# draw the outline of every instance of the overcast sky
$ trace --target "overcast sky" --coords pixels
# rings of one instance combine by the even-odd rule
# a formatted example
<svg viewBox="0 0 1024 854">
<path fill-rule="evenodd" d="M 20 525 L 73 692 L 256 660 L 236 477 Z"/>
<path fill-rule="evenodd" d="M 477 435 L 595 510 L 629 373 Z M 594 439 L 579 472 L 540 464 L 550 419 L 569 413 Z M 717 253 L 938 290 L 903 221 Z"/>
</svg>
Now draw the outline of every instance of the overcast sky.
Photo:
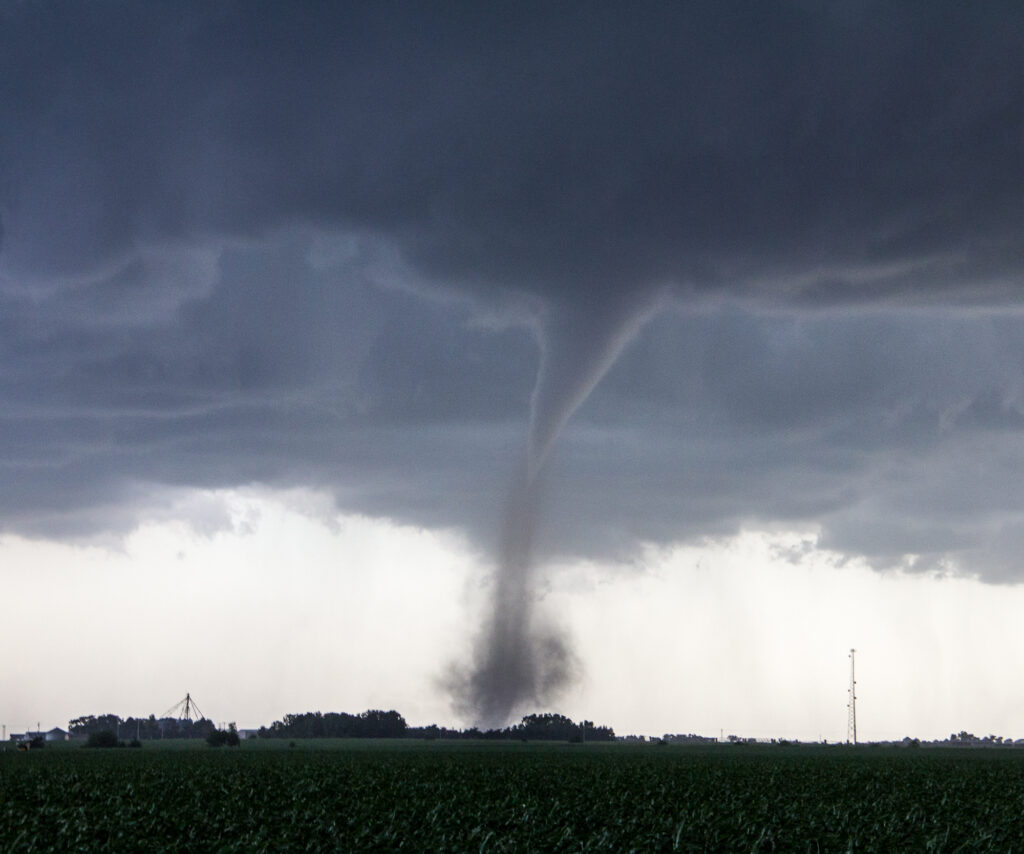
<svg viewBox="0 0 1024 854">
<path fill-rule="evenodd" d="M 510 488 L 525 455 L 537 468 L 536 618 L 566 642 L 572 672 L 545 703 L 626 731 L 743 728 L 752 735 L 844 736 L 846 651 L 865 647 L 862 689 L 877 737 L 1016 726 L 1020 638 L 1011 604 L 1024 595 L 1024 14 L 1018 3 L 905 3 L 450 4 L 52 3 L 0 3 L 0 576 L 26 609 L 0 629 L 0 719 L 17 728 L 88 713 L 159 713 L 190 690 L 215 717 L 259 724 L 293 711 L 396 707 L 416 723 L 474 721 L 449 688 L 474 657 Z"/>
</svg>

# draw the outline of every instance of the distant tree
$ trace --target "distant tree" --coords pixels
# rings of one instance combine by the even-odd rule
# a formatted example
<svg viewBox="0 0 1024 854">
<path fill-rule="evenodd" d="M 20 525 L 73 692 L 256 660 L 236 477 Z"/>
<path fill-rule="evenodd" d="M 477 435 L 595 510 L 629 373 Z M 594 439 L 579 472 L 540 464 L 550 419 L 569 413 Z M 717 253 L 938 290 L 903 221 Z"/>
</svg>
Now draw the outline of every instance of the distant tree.
<svg viewBox="0 0 1024 854">
<path fill-rule="evenodd" d="M 150 715 L 147 717 L 129 717 L 123 720 L 120 730 L 122 735 L 128 735 L 136 739 L 145 740 L 157 739 L 161 737 L 160 725 L 154 715 Z"/>
<path fill-rule="evenodd" d="M 157 719 L 153 714 L 146 718 L 130 717 L 123 719 L 116 715 L 107 714 L 98 716 L 88 715 L 72 719 L 69 723 L 69 731 L 72 736 L 85 737 L 91 734 L 107 730 L 113 731 L 116 735 L 141 739 L 174 738 L 206 738 L 208 734 L 217 728 L 211 720 L 204 718 L 197 720 L 177 719 L 168 717 Z"/>
<path fill-rule="evenodd" d="M 170 739 L 179 737 L 179 724 L 176 718 L 160 718 L 158 723 L 160 734 L 160 738 Z"/>
<path fill-rule="evenodd" d="M 404 737 L 408 728 L 405 719 L 396 711 L 369 710 L 358 715 L 343 713 L 327 713 L 313 712 L 285 715 L 282 720 L 273 722 L 269 727 L 260 727 L 259 738 L 394 738 Z"/>
<path fill-rule="evenodd" d="M 581 725 L 584 732 L 584 741 L 602 742 L 615 741 L 615 736 L 614 730 L 610 727 L 604 726 L 597 726 L 591 721 L 583 721 Z"/>
<path fill-rule="evenodd" d="M 214 729 L 207 734 L 206 739 L 207 743 L 212 747 L 217 747 L 224 746 L 235 747 L 239 746 L 240 741 L 235 724 L 231 723 L 227 729 L 223 730 Z"/>
<path fill-rule="evenodd" d="M 405 738 L 416 738 L 428 740 L 440 739 L 445 740 L 456 740 L 482 737 L 480 732 L 476 727 L 463 730 L 452 729 L 434 724 L 423 727 L 406 727 Z"/>
<path fill-rule="evenodd" d="M 69 721 L 69 732 L 72 736 L 81 735 L 87 735 L 91 732 L 95 717 L 91 715 L 76 718 Z"/>
<path fill-rule="evenodd" d="M 85 746 L 89 748 L 115 748 L 119 746 L 119 741 L 115 732 L 111 730 L 103 730 L 89 733 Z"/>
<path fill-rule="evenodd" d="M 357 737 L 370 738 L 400 738 L 404 736 L 407 728 L 407 724 L 403 716 L 396 711 L 368 710 L 360 715 Z"/>
<path fill-rule="evenodd" d="M 69 721 L 69 733 L 73 736 L 81 737 L 108 730 L 117 733 L 123 722 L 119 716 L 112 714 L 106 714 L 97 716 L 89 715 L 80 717 Z"/>
<path fill-rule="evenodd" d="M 490 730 L 484 733 L 474 730 L 471 735 L 468 730 L 465 737 L 481 737 L 490 739 L 551 740 L 576 742 L 591 741 L 611 741 L 615 739 L 614 731 L 609 727 L 597 726 L 591 721 L 575 722 L 563 715 L 547 713 L 525 715 L 519 724 L 500 730 Z"/>
</svg>

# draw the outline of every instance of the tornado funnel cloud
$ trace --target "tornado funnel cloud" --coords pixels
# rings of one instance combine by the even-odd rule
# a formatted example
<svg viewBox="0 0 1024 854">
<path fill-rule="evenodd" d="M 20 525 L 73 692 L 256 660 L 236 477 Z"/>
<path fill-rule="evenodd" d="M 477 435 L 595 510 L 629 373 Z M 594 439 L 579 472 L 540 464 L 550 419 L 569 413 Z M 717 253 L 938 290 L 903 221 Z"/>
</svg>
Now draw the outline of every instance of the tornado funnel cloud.
<svg viewBox="0 0 1024 854">
<path fill-rule="evenodd" d="M 490 608 L 484 627 L 475 667 L 469 679 L 470 705 L 478 723 L 487 726 L 500 726 L 507 722 L 518 705 L 529 702 L 542 702 L 546 699 L 544 687 L 560 680 L 557 673 L 568 670 L 569 651 L 553 637 L 541 638 L 542 629 L 536 624 L 532 600 L 533 544 L 537 521 L 539 494 L 539 479 L 527 477 L 525 465 L 515 480 L 506 505 L 499 548 L 498 571 L 495 578 Z"/>
<path fill-rule="evenodd" d="M 458 705 L 469 712 L 479 726 L 504 726 L 516 712 L 528 705 L 549 703 L 572 682 L 577 671 L 576 659 L 565 635 L 554 625 L 542 622 L 535 606 L 535 543 L 540 517 L 544 465 L 561 430 L 655 308 L 658 302 L 650 297 L 632 302 L 628 307 L 603 305 L 587 308 L 560 306 L 551 310 L 540 327 L 541 364 L 531 401 L 531 413 L 525 458 L 514 478 L 503 515 L 492 594 L 472 668 L 459 688 Z"/>
<path fill-rule="evenodd" d="M 625 305 L 562 308 L 551 313 L 541 331 L 542 360 L 532 397 L 527 459 L 527 476 L 533 478 L 541 470 L 559 434 L 575 410 L 582 404 L 628 343 L 660 304 L 655 293 L 648 293 L 641 297 L 635 297 Z"/>
</svg>

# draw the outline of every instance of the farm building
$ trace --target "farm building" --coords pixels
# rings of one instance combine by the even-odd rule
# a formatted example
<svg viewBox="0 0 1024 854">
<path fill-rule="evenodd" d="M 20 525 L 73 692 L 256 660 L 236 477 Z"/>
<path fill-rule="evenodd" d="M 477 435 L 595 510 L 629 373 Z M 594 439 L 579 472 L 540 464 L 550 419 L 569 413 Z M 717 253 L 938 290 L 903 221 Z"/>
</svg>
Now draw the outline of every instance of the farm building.
<svg viewBox="0 0 1024 854">
<path fill-rule="evenodd" d="M 40 731 L 29 731 L 22 733 L 10 733 L 9 740 L 16 742 L 30 741 L 35 738 L 40 737 L 47 742 L 65 741 L 70 739 L 69 733 L 60 728 L 54 728 L 46 732 Z"/>
</svg>

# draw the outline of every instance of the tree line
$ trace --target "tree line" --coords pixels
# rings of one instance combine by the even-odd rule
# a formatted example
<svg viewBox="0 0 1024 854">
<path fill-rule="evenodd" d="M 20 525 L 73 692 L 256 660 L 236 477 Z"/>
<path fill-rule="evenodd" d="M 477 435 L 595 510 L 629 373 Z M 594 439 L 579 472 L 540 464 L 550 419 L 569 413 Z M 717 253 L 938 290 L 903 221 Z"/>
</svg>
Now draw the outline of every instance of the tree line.
<svg viewBox="0 0 1024 854">
<path fill-rule="evenodd" d="M 151 715 L 146 718 L 129 717 L 123 718 L 114 714 L 82 716 L 69 721 L 69 732 L 72 737 L 86 738 L 105 732 L 109 732 L 120 738 L 135 738 L 141 740 L 150 740 L 164 738 L 186 738 L 204 739 L 216 730 L 214 723 L 206 718 L 195 720 L 177 719 L 168 717 L 160 718 Z"/>
<path fill-rule="evenodd" d="M 533 714 L 523 717 L 520 723 L 500 729 L 481 730 L 475 727 L 464 729 L 452 729 L 434 724 L 422 727 L 409 727 L 402 715 L 395 711 L 369 710 L 360 714 L 309 712 L 289 715 L 258 731 L 260 738 L 379 738 L 556 740 L 561 741 L 611 741 L 615 739 L 614 731 L 609 727 L 596 725 L 591 721 L 575 722 L 565 716 L 556 714 Z"/>
<path fill-rule="evenodd" d="M 408 729 L 404 716 L 395 711 L 368 710 L 360 714 L 311 712 L 284 715 L 283 720 L 275 721 L 268 727 L 262 727 L 257 731 L 260 738 L 403 738 Z"/>
<path fill-rule="evenodd" d="M 428 739 L 466 739 L 540 741 L 598 742 L 615 741 L 613 728 L 595 725 L 592 721 L 575 722 L 564 715 L 547 713 L 526 715 L 519 723 L 500 729 L 481 730 L 475 727 L 461 730 L 450 729 L 433 725 L 408 729 L 407 736 Z"/>
<path fill-rule="evenodd" d="M 420 727 L 410 727 L 402 715 L 394 710 L 368 710 L 358 714 L 339 712 L 309 712 L 285 715 L 282 719 L 258 729 L 258 737 L 295 739 L 318 738 L 390 738 L 523 740 L 588 742 L 611 741 L 616 738 L 611 727 L 595 725 L 592 721 L 575 722 L 566 716 L 552 713 L 526 715 L 517 723 L 504 728 L 483 730 L 478 728 L 454 729 L 434 724 Z M 122 739 L 150 740 L 164 738 L 211 739 L 219 732 L 210 719 L 189 720 L 157 717 L 139 718 L 105 714 L 78 717 L 69 722 L 69 732 L 74 737 L 85 738 L 108 732 Z"/>
</svg>

